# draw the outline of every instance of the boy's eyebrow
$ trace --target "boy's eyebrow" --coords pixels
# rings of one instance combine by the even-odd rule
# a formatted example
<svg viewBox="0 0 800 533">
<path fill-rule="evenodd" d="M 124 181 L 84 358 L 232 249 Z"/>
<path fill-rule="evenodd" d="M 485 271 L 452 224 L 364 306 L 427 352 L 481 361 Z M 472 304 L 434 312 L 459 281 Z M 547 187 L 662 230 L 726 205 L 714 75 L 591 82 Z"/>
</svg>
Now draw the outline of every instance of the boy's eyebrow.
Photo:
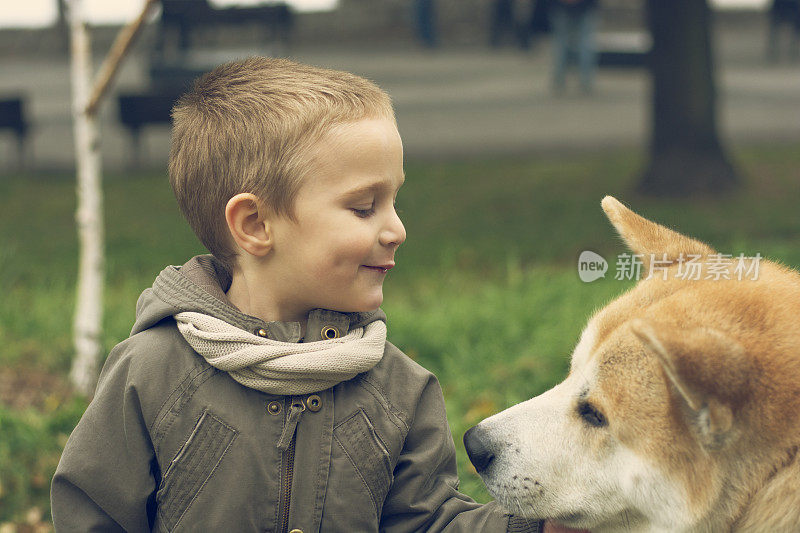
<svg viewBox="0 0 800 533">
<path fill-rule="evenodd" d="M 342 197 L 346 199 L 354 198 L 366 195 L 366 194 L 373 193 L 392 188 L 392 184 L 387 180 L 383 180 L 359 187 L 358 187 L 344 193 Z M 401 185 L 405 180 L 405 174 L 402 175 Z"/>
</svg>

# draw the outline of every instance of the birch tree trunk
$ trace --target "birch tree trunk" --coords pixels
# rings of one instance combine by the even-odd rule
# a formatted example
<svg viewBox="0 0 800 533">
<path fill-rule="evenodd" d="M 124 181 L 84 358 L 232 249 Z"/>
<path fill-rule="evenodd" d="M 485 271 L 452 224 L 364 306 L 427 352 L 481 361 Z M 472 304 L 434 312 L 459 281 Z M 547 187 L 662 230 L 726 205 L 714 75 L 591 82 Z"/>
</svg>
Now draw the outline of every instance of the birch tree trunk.
<svg viewBox="0 0 800 533">
<path fill-rule="evenodd" d="M 77 202 L 76 219 L 79 241 L 79 265 L 76 303 L 73 327 L 75 353 L 70 374 L 70 379 L 74 387 L 83 394 L 90 395 L 94 389 L 101 346 L 104 273 L 104 249 L 100 146 L 98 131 L 96 108 L 90 112 L 87 107 L 90 96 L 92 74 L 90 38 L 86 26 L 82 0 L 70 0 L 69 9 L 71 44 L 71 69 L 72 103 L 77 174 Z"/>
</svg>

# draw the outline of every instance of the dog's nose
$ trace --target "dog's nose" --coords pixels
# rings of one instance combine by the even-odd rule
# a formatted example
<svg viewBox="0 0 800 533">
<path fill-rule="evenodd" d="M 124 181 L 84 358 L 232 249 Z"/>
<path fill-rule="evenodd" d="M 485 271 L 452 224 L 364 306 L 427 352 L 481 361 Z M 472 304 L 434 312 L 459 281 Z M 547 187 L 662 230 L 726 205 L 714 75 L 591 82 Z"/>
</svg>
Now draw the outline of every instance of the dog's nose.
<svg viewBox="0 0 800 533">
<path fill-rule="evenodd" d="M 463 440 L 469 458 L 478 473 L 485 471 L 494 459 L 495 455 L 487 444 L 487 440 L 482 429 L 478 426 L 474 426 L 465 433 Z"/>
</svg>

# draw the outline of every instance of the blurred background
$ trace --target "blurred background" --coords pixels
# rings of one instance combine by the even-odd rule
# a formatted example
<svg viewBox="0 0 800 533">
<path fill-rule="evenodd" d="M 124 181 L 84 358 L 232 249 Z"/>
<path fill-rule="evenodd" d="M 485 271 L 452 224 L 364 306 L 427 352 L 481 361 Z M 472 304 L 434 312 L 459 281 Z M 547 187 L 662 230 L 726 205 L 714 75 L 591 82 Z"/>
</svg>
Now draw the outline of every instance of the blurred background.
<svg viewBox="0 0 800 533">
<path fill-rule="evenodd" d="M 601 197 L 610 193 L 647 217 L 709 242 L 721 253 L 765 256 L 797 268 L 800 261 L 800 2 L 793 0 L 605 0 L 564 7 L 556 0 L 297 0 L 288 2 L 164 0 L 150 17 L 99 110 L 103 179 L 106 262 L 102 344 L 105 353 L 128 335 L 137 298 L 166 264 L 180 264 L 203 250 L 179 214 L 166 179 L 170 106 L 194 77 L 220 63 L 254 54 L 276 56 L 353 72 L 374 80 L 392 96 L 405 149 L 407 180 L 397 199 L 409 234 L 385 287 L 390 340 L 441 378 L 457 450 L 463 490 L 482 502 L 489 498 L 465 457 L 461 438 L 465 430 L 487 416 L 548 389 L 565 377 L 571 350 L 591 313 L 633 284 L 613 278 L 615 256 L 625 251 L 599 209 Z M 78 257 L 75 217 L 75 150 L 71 110 L 68 2 L 54 0 L 0 3 L 0 533 L 49 530 L 48 486 L 64 443 L 88 402 L 69 382 Z M 122 27 L 141 12 L 142 0 L 86 0 L 95 71 Z M 606 277 L 586 284 L 577 277 L 577 257 L 587 249 L 603 255 L 612 266 Z"/>
</svg>

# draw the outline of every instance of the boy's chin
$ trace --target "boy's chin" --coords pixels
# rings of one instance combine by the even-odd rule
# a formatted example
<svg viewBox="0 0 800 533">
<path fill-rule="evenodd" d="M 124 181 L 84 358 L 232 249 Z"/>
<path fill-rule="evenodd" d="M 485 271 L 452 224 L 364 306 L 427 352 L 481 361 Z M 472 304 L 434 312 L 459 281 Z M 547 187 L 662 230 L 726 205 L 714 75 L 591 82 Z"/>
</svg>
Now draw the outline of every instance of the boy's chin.
<svg viewBox="0 0 800 533">
<path fill-rule="evenodd" d="M 348 312 L 359 312 L 363 313 L 376 311 L 381 305 L 382 301 L 378 301 L 377 303 L 365 305 L 363 306 L 359 306 Z"/>
<path fill-rule="evenodd" d="M 371 312 L 377 310 L 382 303 L 383 299 L 382 293 L 375 297 L 352 303 L 348 305 L 344 305 L 338 308 L 331 308 L 334 310 L 345 313 L 366 312 Z"/>
</svg>

